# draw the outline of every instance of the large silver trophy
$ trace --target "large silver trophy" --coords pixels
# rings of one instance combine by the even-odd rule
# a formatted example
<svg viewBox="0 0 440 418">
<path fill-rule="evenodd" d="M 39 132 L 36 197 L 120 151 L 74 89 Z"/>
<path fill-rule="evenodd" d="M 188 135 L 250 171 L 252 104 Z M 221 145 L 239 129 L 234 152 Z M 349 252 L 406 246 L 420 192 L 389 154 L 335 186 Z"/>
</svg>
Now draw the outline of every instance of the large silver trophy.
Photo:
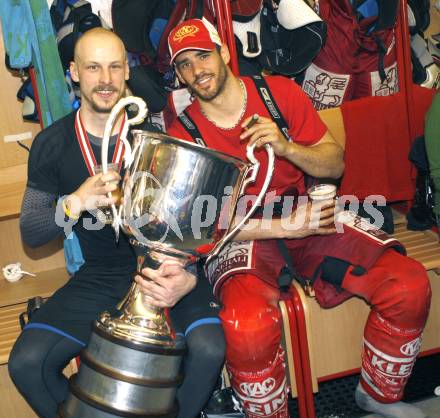
<svg viewBox="0 0 440 418">
<path fill-rule="evenodd" d="M 121 135 L 125 147 L 124 156 L 126 170 L 122 187 L 122 202 L 118 209 L 112 205 L 113 225 L 118 236 L 120 227 L 129 236 L 138 256 L 138 270 L 145 266 L 158 269 L 163 256 L 180 258 L 189 263 L 204 257 L 211 259 L 249 218 L 261 203 L 271 179 L 274 165 L 274 155 L 271 146 L 266 146 L 269 162 L 263 188 L 251 208 L 238 224 L 231 228 L 237 202 L 248 184 L 255 181 L 260 165 L 253 155 L 253 146 L 247 149 L 248 163 L 216 151 L 162 134 L 145 131 L 132 131 L 134 139 L 132 148 L 126 138 L 128 126 L 141 122 L 147 114 L 145 103 L 138 97 L 127 97 L 119 101 L 111 112 L 105 130 L 102 147 L 102 159 L 103 173 L 107 171 L 108 144 L 114 122 L 126 106 L 136 104 L 139 113 L 127 122 Z M 179 373 L 185 346 L 183 338 L 175 335 L 166 315 L 166 310 L 149 305 L 135 282 L 120 305 L 120 316 L 113 317 L 105 311 L 95 323 L 89 345 L 81 355 L 81 365 L 78 373 L 70 379 L 70 394 L 60 412 L 60 417 L 71 418 L 148 417 L 176 417 L 175 392 L 183 377 Z"/>
</svg>

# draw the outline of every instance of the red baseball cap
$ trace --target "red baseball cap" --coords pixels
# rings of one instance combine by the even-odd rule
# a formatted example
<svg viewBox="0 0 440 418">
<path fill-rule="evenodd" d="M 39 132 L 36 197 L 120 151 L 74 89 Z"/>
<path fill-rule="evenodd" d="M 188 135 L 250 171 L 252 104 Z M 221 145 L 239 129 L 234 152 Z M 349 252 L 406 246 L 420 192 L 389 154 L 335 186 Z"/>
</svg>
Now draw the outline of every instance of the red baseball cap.
<svg viewBox="0 0 440 418">
<path fill-rule="evenodd" d="M 217 45 L 221 46 L 222 44 L 220 37 L 216 29 L 209 21 L 204 18 L 200 19 L 192 19 L 184 21 L 177 25 L 170 33 L 168 37 L 168 45 L 171 58 L 170 63 L 172 64 L 178 54 L 186 50 L 196 50 L 211 51 L 215 49 Z"/>
</svg>

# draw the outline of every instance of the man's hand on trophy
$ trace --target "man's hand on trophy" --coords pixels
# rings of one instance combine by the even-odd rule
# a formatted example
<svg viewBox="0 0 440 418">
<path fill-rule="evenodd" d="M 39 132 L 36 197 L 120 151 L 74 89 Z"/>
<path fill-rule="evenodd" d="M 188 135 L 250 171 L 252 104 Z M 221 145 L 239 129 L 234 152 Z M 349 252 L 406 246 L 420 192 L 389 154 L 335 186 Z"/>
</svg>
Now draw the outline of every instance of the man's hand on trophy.
<svg viewBox="0 0 440 418">
<path fill-rule="evenodd" d="M 158 269 L 154 270 L 147 267 L 142 269 L 142 273 L 145 277 L 138 275 L 135 276 L 135 281 L 139 286 L 142 293 L 146 296 L 147 302 L 154 306 L 162 308 L 174 306 L 179 300 L 194 289 L 197 280 L 195 276 L 185 270 L 183 262 L 177 259 L 171 258 L 166 258 Z"/>
<path fill-rule="evenodd" d="M 106 174 L 100 173 L 86 179 L 79 188 L 65 199 L 66 205 L 73 216 L 79 217 L 84 210 L 93 210 L 99 207 L 106 207 L 116 202 L 119 197 L 114 194 L 111 198 L 107 197 L 108 193 L 117 190 L 120 176 L 116 171 L 108 171 Z"/>
</svg>

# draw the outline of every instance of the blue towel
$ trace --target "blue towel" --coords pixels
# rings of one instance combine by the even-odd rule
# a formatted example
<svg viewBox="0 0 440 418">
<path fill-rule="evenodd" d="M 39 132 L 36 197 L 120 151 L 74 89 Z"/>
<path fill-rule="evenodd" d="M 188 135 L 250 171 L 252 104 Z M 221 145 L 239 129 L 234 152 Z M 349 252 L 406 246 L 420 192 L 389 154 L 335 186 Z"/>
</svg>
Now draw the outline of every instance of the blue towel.
<svg viewBox="0 0 440 418">
<path fill-rule="evenodd" d="M 67 238 L 64 239 L 64 253 L 66 264 L 66 268 L 70 275 L 73 275 L 85 262 L 77 235 L 72 231 Z"/>
<path fill-rule="evenodd" d="M 55 38 L 50 17 L 47 0 L 0 0 L 0 7 L 5 47 L 10 57 L 12 68 L 25 68 L 32 64 L 36 74 L 40 108 L 43 126 L 47 127 L 54 121 L 69 113 L 72 109 Z"/>
<path fill-rule="evenodd" d="M 0 2 L 0 14 L 2 26 L 3 38 L 6 52 L 9 56 L 10 64 L 12 68 L 20 69 L 28 67 L 31 63 L 32 55 L 31 45 L 29 41 L 29 35 L 27 26 L 22 24 L 24 23 L 26 11 L 18 2 L 4 0 Z"/>
</svg>

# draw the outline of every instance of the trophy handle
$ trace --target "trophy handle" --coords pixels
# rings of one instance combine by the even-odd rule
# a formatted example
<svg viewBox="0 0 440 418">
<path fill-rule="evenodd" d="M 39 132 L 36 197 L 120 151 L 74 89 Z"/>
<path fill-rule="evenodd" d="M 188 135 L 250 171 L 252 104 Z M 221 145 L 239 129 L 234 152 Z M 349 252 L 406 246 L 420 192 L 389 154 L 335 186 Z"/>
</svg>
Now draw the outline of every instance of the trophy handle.
<svg viewBox="0 0 440 418">
<path fill-rule="evenodd" d="M 133 96 L 129 96 L 119 100 L 112 109 L 105 126 L 101 152 L 101 161 L 103 174 L 107 174 L 108 162 L 108 147 L 111 134 L 115 119 L 124 108 L 129 105 L 134 104 L 137 106 L 138 110 L 134 117 L 127 119 L 121 132 L 120 137 L 124 145 L 124 165 L 126 169 L 132 162 L 133 156 L 131 147 L 127 139 L 127 135 L 129 126 L 141 123 L 145 118 L 148 112 L 148 109 L 145 102 L 141 98 Z M 112 226 L 115 229 L 117 240 L 119 236 L 120 217 L 115 205 L 112 203 L 111 208 L 113 216 L 113 222 Z M 111 192 L 106 196 L 111 197 Z"/>
<path fill-rule="evenodd" d="M 274 152 L 272 146 L 266 143 L 265 148 L 268 155 L 268 166 L 266 176 L 261 190 L 256 200 L 248 212 L 239 223 L 220 240 L 210 255 L 205 259 L 207 264 L 211 259 L 217 255 L 223 246 L 245 223 L 252 216 L 256 209 L 261 203 L 265 195 L 272 178 L 274 168 L 275 158 Z M 243 195 L 244 191 L 248 184 L 255 181 L 259 171 L 260 166 L 260 162 L 255 158 L 254 153 L 255 144 L 247 146 L 247 157 L 252 164 L 251 168 L 248 172 L 249 177 L 244 180 L 241 186 L 239 196 Z"/>
</svg>

